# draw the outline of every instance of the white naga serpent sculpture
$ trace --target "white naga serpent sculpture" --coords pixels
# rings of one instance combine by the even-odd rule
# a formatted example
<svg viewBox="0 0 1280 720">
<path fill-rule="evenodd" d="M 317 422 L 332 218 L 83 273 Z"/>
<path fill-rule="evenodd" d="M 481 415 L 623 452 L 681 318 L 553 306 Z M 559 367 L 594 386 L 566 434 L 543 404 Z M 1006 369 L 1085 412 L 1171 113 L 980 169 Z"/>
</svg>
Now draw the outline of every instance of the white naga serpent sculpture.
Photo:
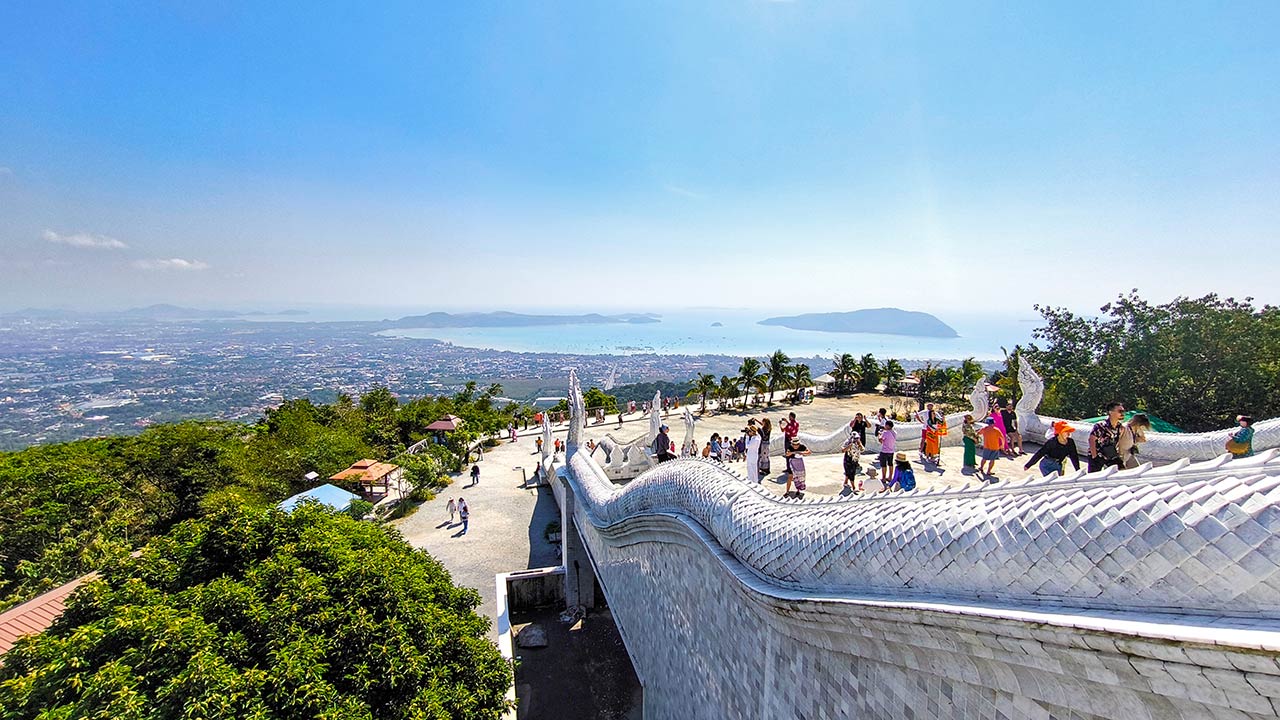
<svg viewBox="0 0 1280 720">
<path fill-rule="evenodd" d="M 855 500 L 788 501 L 780 499 L 718 464 L 698 459 L 676 460 L 650 469 L 622 488 L 612 483 L 588 453 L 580 453 L 581 425 L 572 423 L 568 443 L 568 476 L 584 520 L 604 534 L 624 531 L 632 521 L 645 517 L 692 523 L 764 581 L 780 587 L 818 594 L 882 599 L 941 598 L 952 601 L 1171 613 L 1280 620 L 1280 545 L 1272 540 L 1280 529 L 1280 458 L 1274 449 L 1251 458 L 1193 463 L 1185 459 L 1162 467 L 1030 479 L 973 489 L 899 493 Z M 582 415 L 581 388 L 570 374 L 570 410 Z"/>
<path fill-rule="evenodd" d="M 1224 454 L 1226 441 L 1238 428 L 1199 433 L 1147 433 L 1147 440 L 1139 446 L 1139 458 L 1144 460 L 1172 461 L 1184 458 L 1194 461 L 1213 459 Z M 1021 433 L 1025 439 L 1041 443 L 1051 432 L 1052 425 L 1061 418 L 1040 415 L 1037 411 L 1044 394 L 1044 382 L 1027 361 L 1021 359 L 1018 364 L 1018 380 L 1023 394 L 1015 408 Z M 1255 452 L 1280 446 L 1280 418 L 1255 423 L 1253 445 Z M 1067 420 L 1076 429 L 1073 437 L 1081 448 L 1087 447 L 1091 424 Z"/>
</svg>

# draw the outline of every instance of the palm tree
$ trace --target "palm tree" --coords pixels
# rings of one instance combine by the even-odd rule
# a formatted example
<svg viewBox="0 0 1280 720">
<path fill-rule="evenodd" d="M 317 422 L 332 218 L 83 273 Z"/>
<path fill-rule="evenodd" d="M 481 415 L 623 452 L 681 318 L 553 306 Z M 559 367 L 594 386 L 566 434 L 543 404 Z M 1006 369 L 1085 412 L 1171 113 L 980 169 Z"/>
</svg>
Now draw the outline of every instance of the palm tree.
<svg viewBox="0 0 1280 720">
<path fill-rule="evenodd" d="M 766 372 L 768 379 L 769 402 L 772 403 L 774 391 L 779 387 L 785 387 L 790 377 L 790 359 L 782 350 L 778 349 L 768 358 L 768 368 Z"/>
<path fill-rule="evenodd" d="M 849 391 L 859 379 L 859 364 L 848 352 L 835 357 L 833 361 L 833 368 L 831 372 L 836 381 L 837 391 Z"/>
<path fill-rule="evenodd" d="M 887 390 L 895 388 L 898 382 L 906 377 L 906 371 L 897 359 L 891 358 L 885 362 L 882 371 Z"/>
<path fill-rule="evenodd" d="M 810 367 L 806 364 L 797 364 L 791 369 L 790 378 L 793 389 L 798 391 L 813 384 Z"/>
<path fill-rule="evenodd" d="M 880 383 L 882 375 L 882 369 L 880 364 L 875 358 L 873 354 L 868 353 L 863 355 L 858 362 L 859 368 L 858 390 L 862 392 L 874 392 Z"/>
<path fill-rule="evenodd" d="M 745 393 L 749 395 L 753 391 L 760 392 L 763 388 L 763 376 L 761 373 L 761 364 L 758 359 L 751 357 L 745 357 L 738 371 L 738 378 Z M 746 399 L 744 397 L 744 407 L 746 403 Z"/>
<path fill-rule="evenodd" d="M 705 414 L 708 395 L 713 394 L 716 390 L 717 386 L 716 377 L 712 374 L 700 374 L 693 382 L 693 386 L 686 396 L 691 398 L 700 397 L 701 403 L 700 413 Z"/>
<path fill-rule="evenodd" d="M 738 394 L 738 377 L 721 376 L 719 386 L 716 391 L 717 396 L 720 400 L 720 409 L 724 409 L 727 402 L 731 404 Z"/>
</svg>

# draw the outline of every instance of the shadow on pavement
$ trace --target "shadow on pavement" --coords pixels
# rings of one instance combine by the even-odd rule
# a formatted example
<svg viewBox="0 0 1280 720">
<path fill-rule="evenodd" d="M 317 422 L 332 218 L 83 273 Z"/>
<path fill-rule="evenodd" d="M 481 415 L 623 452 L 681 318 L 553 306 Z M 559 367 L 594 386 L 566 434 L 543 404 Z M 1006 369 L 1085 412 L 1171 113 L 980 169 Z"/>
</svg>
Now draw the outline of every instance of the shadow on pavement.
<svg viewBox="0 0 1280 720">
<path fill-rule="evenodd" d="M 539 496 L 529 519 L 528 534 L 530 551 L 526 567 L 532 568 L 560 565 L 559 543 L 554 544 L 547 541 L 545 531 L 548 523 L 560 520 L 560 512 L 550 486 L 540 486 L 535 489 Z"/>
</svg>

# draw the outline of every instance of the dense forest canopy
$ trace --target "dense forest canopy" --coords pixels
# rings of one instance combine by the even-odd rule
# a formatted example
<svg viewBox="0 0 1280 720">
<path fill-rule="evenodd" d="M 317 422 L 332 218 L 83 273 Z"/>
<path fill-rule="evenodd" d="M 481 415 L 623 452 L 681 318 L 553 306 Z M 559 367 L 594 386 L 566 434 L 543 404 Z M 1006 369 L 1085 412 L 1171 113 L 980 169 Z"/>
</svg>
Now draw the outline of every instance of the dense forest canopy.
<svg viewBox="0 0 1280 720">
<path fill-rule="evenodd" d="M 473 612 L 480 599 L 476 591 L 455 586 L 441 563 L 407 545 L 393 529 L 357 521 L 308 502 L 290 514 L 273 509 L 220 509 L 203 518 L 181 522 L 143 548 L 141 556 L 108 563 L 103 578 L 86 584 L 72 599 L 66 613 L 45 633 L 26 639 L 5 655 L 0 671 L 0 704 L 5 718 L 109 718 L 113 720 L 343 718 L 499 718 L 512 670 L 486 636 L 489 621 Z"/>
<path fill-rule="evenodd" d="M 463 429 L 448 435 L 446 444 L 430 448 L 440 465 L 453 470 L 477 438 L 504 428 L 521 409 L 513 405 L 496 406 L 499 385 L 482 390 L 470 384 L 455 396 L 400 401 L 384 388 L 376 388 L 357 399 L 341 397 L 331 405 L 318 405 L 304 399 L 287 401 L 254 424 L 191 421 L 153 426 L 136 436 L 85 440 L 0 453 L 0 581 L 0 610 L 101 566 L 107 559 L 121 556 L 177 523 L 233 504 L 269 505 L 312 485 L 303 475 L 313 471 L 326 478 L 362 458 L 393 459 L 408 445 L 428 435 L 424 427 L 448 413 L 464 418 Z"/>
<path fill-rule="evenodd" d="M 1150 412 L 1186 430 L 1196 432 L 1229 427 L 1237 414 L 1248 414 L 1260 419 L 1280 416 L 1280 308 L 1273 306 L 1254 307 L 1251 297 L 1240 301 L 1211 294 L 1196 299 L 1180 297 L 1159 306 L 1141 299 L 1135 290 L 1102 307 L 1100 317 L 1085 317 L 1060 308 L 1037 307 L 1046 324 L 1034 331 L 1035 342 L 1021 352 L 1045 380 L 1046 388 L 1041 413 L 1070 418 L 1097 416 L 1108 402 L 1115 400 Z"/>
</svg>

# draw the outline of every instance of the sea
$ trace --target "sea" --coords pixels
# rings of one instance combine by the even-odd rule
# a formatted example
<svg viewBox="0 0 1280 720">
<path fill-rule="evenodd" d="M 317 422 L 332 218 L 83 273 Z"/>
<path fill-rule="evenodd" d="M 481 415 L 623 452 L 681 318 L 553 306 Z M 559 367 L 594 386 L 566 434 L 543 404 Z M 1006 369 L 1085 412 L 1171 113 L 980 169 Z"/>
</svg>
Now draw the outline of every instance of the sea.
<svg viewBox="0 0 1280 720">
<path fill-rule="evenodd" d="M 658 323 L 484 328 L 416 328 L 383 330 L 380 335 L 441 340 L 460 346 L 522 352 L 621 355 L 641 354 L 763 356 L 780 349 L 792 357 L 830 356 L 846 352 L 858 356 L 869 352 L 881 359 L 956 360 L 967 358 L 990 362 L 1004 359 L 1004 351 L 1031 341 L 1032 331 L 1043 322 L 1037 317 L 973 315 L 938 315 L 959 333 L 957 338 L 930 338 L 886 334 L 818 332 L 757 324 L 770 315 L 766 312 L 737 310 L 685 310 L 662 312 Z"/>
</svg>

